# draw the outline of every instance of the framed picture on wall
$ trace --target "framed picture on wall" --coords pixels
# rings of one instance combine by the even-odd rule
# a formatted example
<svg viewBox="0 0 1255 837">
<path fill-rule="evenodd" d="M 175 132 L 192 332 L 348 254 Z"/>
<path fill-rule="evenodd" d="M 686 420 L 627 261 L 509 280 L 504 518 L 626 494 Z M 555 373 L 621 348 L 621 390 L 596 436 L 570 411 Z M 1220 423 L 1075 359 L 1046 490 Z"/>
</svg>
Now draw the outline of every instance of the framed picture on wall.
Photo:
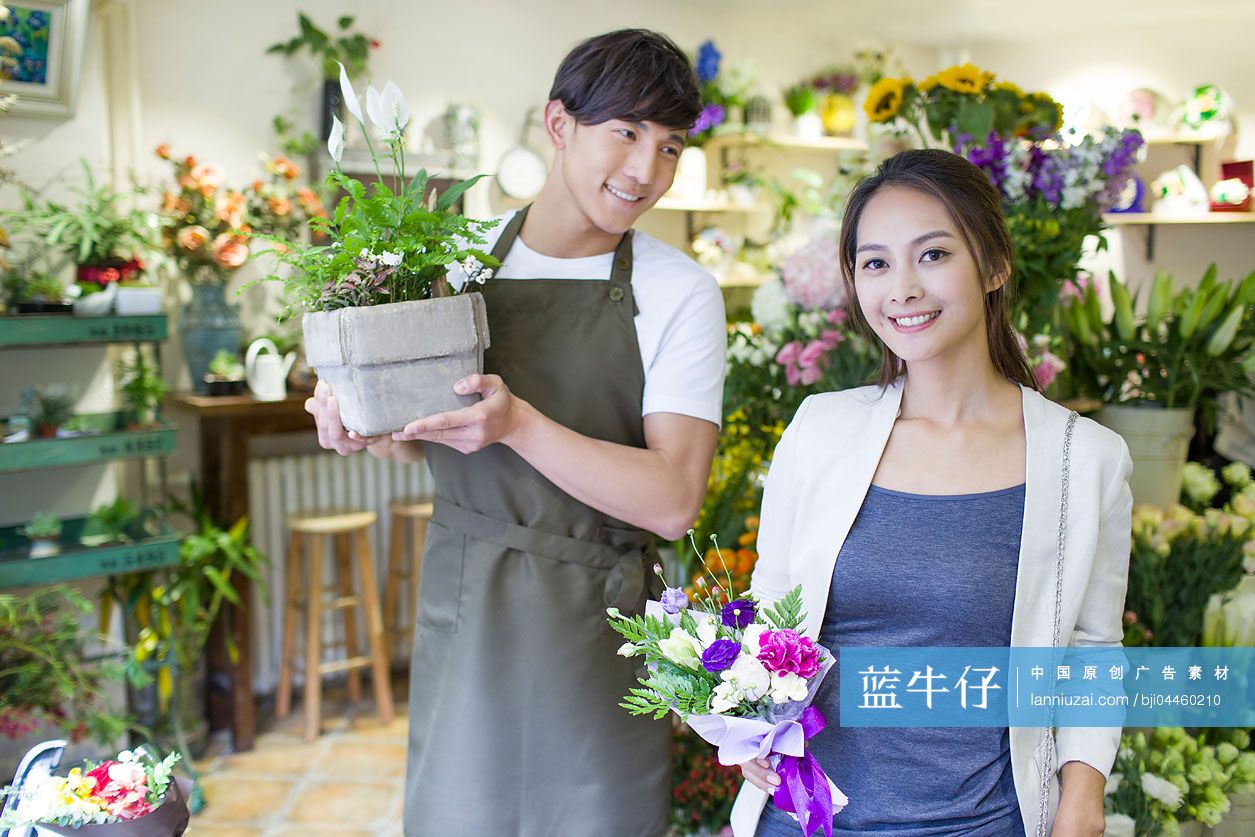
<svg viewBox="0 0 1255 837">
<path fill-rule="evenodd" d="M 3 0 L 0 4 L 0 95 L 16 94 L 17 100 L 9 112 L 14 115 L 56 118 L 73 116 L 85 41 L 90 0 Z"/>
</svg>

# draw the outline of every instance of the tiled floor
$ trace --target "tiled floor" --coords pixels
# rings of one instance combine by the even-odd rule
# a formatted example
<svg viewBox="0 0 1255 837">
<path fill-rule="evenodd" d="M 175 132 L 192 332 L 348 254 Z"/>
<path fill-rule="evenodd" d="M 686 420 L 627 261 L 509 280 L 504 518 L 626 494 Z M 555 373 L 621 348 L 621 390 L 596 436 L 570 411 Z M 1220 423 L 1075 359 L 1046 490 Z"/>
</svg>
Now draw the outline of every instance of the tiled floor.
<svg viewBox="0 0 1255 837">
<path fill-rule="evenodd" d="M 266 723 L 257 739 L 256 748 L 249 752 L 212 755 L 199 764 L 207 807 L 191 820 L 188 837 L 276 837 L 292 835 L 338 835 L 358 837 L 400 837 L 407 729 L 404 688 L 395 689 L 397 717 L 388 725 L 380 724 L 367 683 L 363 686 L 364 700 L 351 706 L 335 689 L 328 689 L 323 701 L 323 733 L 315 743 L 306 742 L 302 736 L 302 704 L 298 701 L 288 719 Z"/>
</svg>

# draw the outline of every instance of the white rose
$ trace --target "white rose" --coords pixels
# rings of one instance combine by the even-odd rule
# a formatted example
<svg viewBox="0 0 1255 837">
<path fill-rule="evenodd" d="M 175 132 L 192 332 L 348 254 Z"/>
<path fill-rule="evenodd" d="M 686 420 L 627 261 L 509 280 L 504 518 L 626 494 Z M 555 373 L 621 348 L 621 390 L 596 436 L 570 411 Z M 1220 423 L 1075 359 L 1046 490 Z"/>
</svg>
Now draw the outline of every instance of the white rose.
<svg viewBox="0 0 1255 837">
<path fill-rule="evenodd" d="M 710 705 L 712 713 L 721 714 L 737 707 L 743 696 L 733 683 L 724 682 L 715 687 Z"/>
<path fill-rule="evenodd" d="M 794 673 L 786 673 L 782 676 L 778 674 L 770 678 L 770 698 L 773 703 L 780 704 L 803 700 L 807 697 L 808 690 L 807 681 Z"/>
<path fill-rule="evenodd" d="M 1121 773 L 1112 772 L 1110 775 L 1105 785 L 1104 792 L 1104 796 L 1109 796 L 1116 792 L 1120 784 L 1123 777 Z"/>
<path fill-rule="evenodd" d="M 745 699 L 752 701 L 762 698 L 770 690 L 770 674 L 756 657 L 743 653 L 737 659 L 733 666 L 723 672 L 721 676 L 722 681 L 733 683 L 743 694 Z"/>
<path fill-rule="evenodd" d="M 1141 785 L 1144 793 L 1159 801 L 1171 810 L 1176 810 L 1181 804 L 1183 800 L 1183 794 L 1177 786 L 1167 780 L 1148 772 L 1141 775 Z"/>
<path fill-rule="evenodd" d="M 1117 813 L 1106 815 L 1106 826 L 1104 832 L 1105 837 L 1135 837 L 1135 821 L 1130 817 L 1126 815 Z"/>
<path fill-rule="evenodd" d="M 712 620 L 705 620 L 697 626 L 697 637 L 703 650 L 711 645 L 717 639 L 718 625 Z"/>
<path fill-rule="evenodd" d="M 698 670 L 701 666 L 700 656 L 702 650 L 696 639 L 679 627 L 674 627 L 671 632 L 669 638 L 659 642 L 659 651 L 667 658 L 678 665 Z"/>
<path fill-rule="evenodd" d="M 762 624 L 752 624 L 744 630 L 742 637 L 742 645 L 745 650 L 755 656 L 761 651 L 761 635 L 767 630 L 767 626 Z"/>
<path fill-rule="evenodd" d="M 755 321 L 768 333 L 779 331 L 788 325 L 792 309 L 792 304 L 786 293 L 782 282 L 777 278 L 771 278 L 761 284 L 755 291 L 751 301 L 751 313 Z"/>
</svg>

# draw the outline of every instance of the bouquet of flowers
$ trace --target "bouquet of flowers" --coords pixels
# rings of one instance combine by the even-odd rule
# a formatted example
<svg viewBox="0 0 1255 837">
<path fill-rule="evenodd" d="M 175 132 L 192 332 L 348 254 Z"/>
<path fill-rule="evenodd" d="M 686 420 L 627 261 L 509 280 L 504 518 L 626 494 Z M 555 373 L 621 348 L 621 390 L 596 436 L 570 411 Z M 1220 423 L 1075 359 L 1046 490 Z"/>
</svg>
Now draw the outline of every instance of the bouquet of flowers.
<svg viewBox="0 0 1255 837">
<path fill-rule="evenodd" d="M 17 828 L 36 825 L 43 831 L 57 834 L 84 835 L 115 833 L 151 837 L 184 834 L 190 817 L 187 801 L 191 783 L 185 779 L 173 779 L 172 770 L 180 755 L 174 753 L 159 761 L 142 748 L 134 751 L 124 751 L 115 759 L 71 769 L 66 776 L 49 775 L 30 780 L 18 791 L 7 787 L 0 796 L 15 796 L 18 800 L 15 810 L 0 821 L 0 828 Z M 127 824 L 109 831 L 110 825 Z"/>
<path fill-rule="evenodd" d="M 826 726 L 822 713 L 811 702 L 822 679 L 835 662 L 829 652 L 796 630 L 803 620 L 800 586 L 769 608 L 748 594 L 731 595 L 731 575 L 724 573 L 731 601 L 723 601 L 724 588 L 712 575 L 697 586 L 703 592 L 691 601 L 683 589 L 666 587 L 659 601 L 648 601 L 644 615 L 629 616 L 610 608 L 610 626 L 627 640 L 618 653 L 626 657 L 644 656 L 647 673 L 620 704 L 631 713 L 660 719 L 673 711 L 705 740 L 718 747 L 718 760 L 725 765 L 738 765 L 756 758 L 770 758 L 782 781 L 774 793 L 774 805 L 796 816 L 806 837 L 820 830 L 831 837 L 834 816 L 849 801 L 827 776 L 804 744 Z"/>
</svg>

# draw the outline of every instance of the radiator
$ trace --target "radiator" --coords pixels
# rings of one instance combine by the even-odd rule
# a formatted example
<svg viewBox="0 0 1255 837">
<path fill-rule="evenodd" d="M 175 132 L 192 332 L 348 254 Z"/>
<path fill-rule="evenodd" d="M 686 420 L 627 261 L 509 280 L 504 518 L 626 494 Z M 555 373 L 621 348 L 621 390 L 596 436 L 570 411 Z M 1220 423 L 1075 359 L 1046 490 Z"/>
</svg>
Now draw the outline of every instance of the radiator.
<svg viewBox="0 0 1255 837">
<path fill-rule="evenodd" d="M 283 521 L 288 514 L 327 509 L 375 510 L 379 518 L 369 534 L 382 606 L 384 585 L 389 583 L 386 564 L 390 520 L 389 503 L 398 500 L 430 501 L 434 493 L 432 477 L 426 465 L 379 460 L 365 453 L 344 457 L 328 452 L 259 458 L 251 461 L 248 470 L 252 545 L 272 560 L 264 573 L 267 583 L 268 597 L 255 590 L 252 613 L 252 637 L 254 689 L 259 693 L 272 692 L 277 686 L 280 661 L 286 568 L 287 536 Z M 333 646 L 344 641 L 341 618 L 327 616 L 323 626 L 324 657 L 328 661 L 345 657 L 345 648 Z M 398 642 L 392 650 L 396 661 L 408 662 L 408 642 Z M 415 603 L 409 601 L 406 583 L 399 584 L 400 607 L 414 609 Z M 332 550 L 328 544 L 324 578 L 332 578 Z M 364 642 L 364 627 L 358 627 L 359 642 Z M 302 674 L 299 662 L 296 680 L 301 683 Z M 359 619 L 359 626 L 364 626 L 364 614 Z"/>
</svg>

